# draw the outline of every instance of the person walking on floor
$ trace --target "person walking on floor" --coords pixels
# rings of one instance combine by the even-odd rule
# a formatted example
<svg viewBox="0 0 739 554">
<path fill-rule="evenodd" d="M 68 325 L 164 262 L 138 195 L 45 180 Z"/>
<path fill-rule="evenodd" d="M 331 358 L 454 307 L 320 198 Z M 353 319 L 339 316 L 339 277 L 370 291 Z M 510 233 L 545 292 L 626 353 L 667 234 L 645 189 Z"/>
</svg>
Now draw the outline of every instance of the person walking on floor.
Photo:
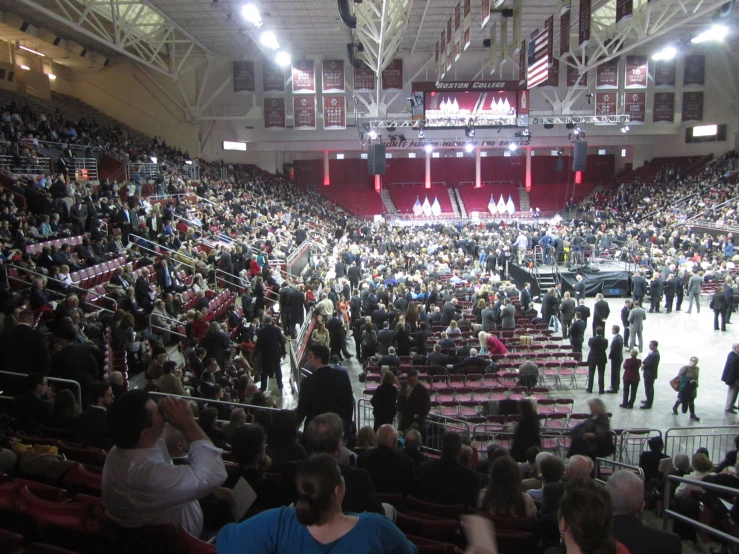
<svg viewBox="0 0 739 554">
<path fill-rule="evenodd" d="M 734 343 L 728 355 L 722 375 L 721 380 L 729 387 L 725 407 L 725 411 L 733 414 L 737 413 L 736 403 L 739 392 L 739 343 Z"/>
<path fill-rule="evenodd" d="M 604 376 L 607 359 L 608 340 L 603 337 L 604 332 L 603 327 L 598 326 L 595 330 L 595 336 L 589 339 L 589 344 L 590 350 L 588 355 L 589 373 L 587 392 L 592 394 L 595 371 L 597 367 L 598 375 L 598 394 L 605 394 Z"/>
<path fill-rule="evenodd" d="M 617 324 L 612 327 L 612 338 L 608 357 L 611 363 L 611 386 L 607 393 L 612 394 L 618 393 L 619 389 L 620 370 L 623 359 L 624 340 L 620 333 L 620 328 Z"/>
<path fill-rule="evenodd" d="M 697 396 L 698 380 L 699 376 L 698 357 L 691 357 L 688 365 L 681 368 L 678 373 L 676 379 L 679 379 L 679 383 L 678 398 L 672 409 L 673 414 L 678 415 L 678 406 L 682 405 L 682 413 L 690 412 L 690 419 L 696 421 L 700 422 L 700 418 L 696 417 L 694 403 Z"/>
<path fill-rule="evenodd" d="M 638 357 L 639 351 L 634 347 L 630 352 L 630 357 L 623 364 L 624 373 L 623 374 L 623 401 L 620 408 L 633 409 L 634 404 L 639 384 L 640 378 L 639 370 L 641 366 L 642 362 Z"/>
<path fill-rule="evenodd" d="M 660 360 L 660 354 L 658 350 L 658 341 L 653 340 L 649 342 L 649 353 L 643 361 L 641 366 L 643 371 L 646 400 L 642 401 L 641 409 L 651 409 L 654 397 L 654 383 L 658 376 L 658 368 Z"/>
<path fill-rule="evenodd" d="M 640 354 L 643 350 L 643 337 L 642 339 L 644 321 L 647 317 L 646 312 L 641 306 L 640 303 L 635 301 L 629 315 L 628 319 L 630 331 L 629 350 L 635 347 L 638 338 L 638 347 Z"/>
<path fill-rule="evenodd" d="M 695 273 L 695 271 L 689 279 L 687 285 L 687 289 L 689 304 L 687 313 L 691 313 L 694 301 L 695 301 L 697 313 L 700 313 L 700 291 L 703 279 L 702 278 L 702 272 Z"/>
</svg>

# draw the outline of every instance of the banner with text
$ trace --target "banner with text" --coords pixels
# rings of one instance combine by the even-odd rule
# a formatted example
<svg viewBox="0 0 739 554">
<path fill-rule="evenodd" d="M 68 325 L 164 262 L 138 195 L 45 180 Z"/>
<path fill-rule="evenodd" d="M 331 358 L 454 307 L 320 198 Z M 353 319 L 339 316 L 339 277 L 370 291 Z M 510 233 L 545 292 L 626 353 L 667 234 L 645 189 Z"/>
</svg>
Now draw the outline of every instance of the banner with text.
<svg viewBox="0 0 739 554">
<path fill-rule="evenodd" d="M 490 7 L 490 0 L 482 0 L 482 21 L 481 28 L 484 28 L 490 19 L 491 14 Z"/>
<path fill-rule="evenodd" d="M 586 46 L 590 41 L 591 8 L 591 0 L 580 0 L 579 9 L 579 22 L 578 45 L 582 47 Z"/>
<path fill-rule="evenodd" d="M 560 55 L 568 53 L 570 49 L 570 10 L 560 16 Z"/>
<path fill-rule="evenodd" d="M 595 115 L 599 116 L 608 115 L 616 115 L 617 95 L 615 92 L 600 92 L 596 94 L 596 98 Z"/>
<path fill-rule="evenodd" d="M 375 92 L 375 73 L 364 64 L 362 64 L 362 68 L 353 68 L 354 82 L 354 92 Z"/>
<path fill-rule="evenodd" d="M 572 88 L 588 88 L 588 75 L 589 74 L 585 73 L 580 76 L 578 69 L 567 64 L 567 87 Z M 584 62 L 586 66 L 589 58 L 586 57 Z M 578 83 L 578 77 L 580 78 Z"/>
<path fill-rule="evenodd" d="M 654 94 L 653 105 L 653 122 L 657 123 L 661 122 L 674 123 L 675 93 L 673 92 L 657 92 Z"/>
<path fill-rule="evenodd" d="M 323 96 L 323 128 L 326 130 L 338 130 L 346 128 L 346 101 L 345 96 Z"/>
<path fill-rule="evenodd" d="M 322 66 L 322 91 L 325 93 L 340 93 L 345 92 L 345 79 L 344 60 L 324 60 Z"/>
<path fill-rule="evenodd" d="M 293 62 L 292 67 L 292 90 L 294 94 L 311 94 L 316 92 L 315 79 L 315 68 L 313 60 L 298 60 Z"/>
<path fill-rule="evenodd" d="M 683 83 L 685 86 L 692 85 L 705 85 L 705 55 L 686 55 L 684 58 L 684 68 Z"/>
<path fill-rule="evenodd" d="M 471 0 L 464 0 L 463 15 L 463 50 L 467 50 L 471 43 Z"/>
<path fill-rule="evenodd" d="M 399 91 L 403 89 L 403 70 L 402 59 L 394 59 L 382 72 L 382 90 L 394 90 Z"/>
<path fill-rule="evenodd" d="M 676 60 L 671 60 L 657 61 L 654 65 L 654 87 L 674 87 L 676 84 Z"/>
<path fill-rule="evenodd" d="M 616 0 L 616 22 L 617 24 L 628 20 L 632 18 L 633 12 L 633 0 Z"/>
<path fill-rule="evenodd" d="M 520 45 L 519 58 L 519 84 L 522 84 L 526 82 L 527 55 L 526 54 L 526 42 L 527 41 L 523 40 Z"/>
<path fill-rule="evenodd" d="M 683 92 L 682 99 L 682 121 L 702 121 L 703 117 L 704 101 L 704 92 L 700 91 L 701 92 Z"/>
<path fill-rule="evenodd" d="M 285 108 L 285 98 L 265 98 L 263 110 L 264 112 L 264 123 L 265 129 L 285 129 L 286 125 Z"/>
<path fill-rule="evenodd" d="M 648 83 L 648 61 L 646 56 L 626 56 L 625 79 L 625 89 L 646 88 Z"/>
<path fill-rule="evenodd" d="M 630 115 L 630 123 L 641 123 L 645 122 L 646 106 L 646 92 L 626 92 L 624 95 L 624 115 Z"/>
<path fill-rule="evenodd" d="M 285 82 L 284 69 L 276 64 L 268 62 L 263 62 L 263 89 L 264 93 L 285 93 Z"/>
<path fill-rule="evenodd" d="M 254 61 L 235 61 L 233 64 L 233 79 L 234 93 L 247 92 L 255 92 L 255 84 Z"/>
<path fill-rule="evenodd" d="M 618 59 L 613 59 L 596 67 L 596 88 L 618 89 Z"/>
<path fill-rule="evenodd" d="M 303 97 L 297 97 L 293 98 L 294 118 L 294 128 L 298 130 L 316 130 L 316 101 L 314 96 L 305 96 Z"/>
</svg>

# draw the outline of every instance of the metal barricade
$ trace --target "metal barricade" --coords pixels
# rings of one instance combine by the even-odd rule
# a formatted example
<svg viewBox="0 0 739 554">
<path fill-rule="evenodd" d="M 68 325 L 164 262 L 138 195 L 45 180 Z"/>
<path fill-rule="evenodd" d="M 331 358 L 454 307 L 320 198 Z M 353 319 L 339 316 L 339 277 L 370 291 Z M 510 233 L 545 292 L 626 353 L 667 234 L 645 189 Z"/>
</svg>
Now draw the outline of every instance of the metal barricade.
<svg viewBox="0 0 739 554">
<path fill-rule="evenodd" d="M 645 480 L 643 469 L 638 466 L 599 457 L 595 461 L 595 473 L 599 482 L 605 484 L 604 480 L 600 479 L 601 473 L 601 465 L 606 464 L 620 468 L 628 469 L 638 474 L 643 484 Z"/>
<path fill-rule="evenodd" d="M 626 429 L 620 434 L 618 446 L 618 460 L 623 463 L 638 463 L 640 454 L 645 450 L 645 446 L 648 440 L 653 437 L 662 437 L 662 432 L 657 429 Z"/>
<path fill-rule="evenodd" d="M 82 405 L 81 394 L 81 385 L 76 381 L 52 377 L 47 376 L 47 382 L 54 383 L 59 383 L 64 385 L 73 387 L 76 400 L 80 406 Z M 27 378 L 27 374 L 5 371 L 0 369 L 0 375 L 10 376 L 12 378 L 23 379 Z M 11 400 L 14 397 L 2 395 L 0 390 L 0 399 L 7 400 Z"/>
<path fill-rule="evenodd" d="M 713 427 L 671 428 L 666 430 L 664 436 L 665 448 L 664 452 L 672 457 L 679 452 L 687 453 L 691 455 L 699 448 L 703 447 L 708 450 L 710 459 L 718 461 L 724 458 L 726 452 L 734 449 L 734 439 L 739 433 L 739 426 L 719 426 Z"/>
<path fill-rule="evenodd" d="M 76 181 L 98 181 L 98 171 L 97 160 L 94 158 L 72 158 L 70 161 L 72 166 L 71 168 Z"/>
<path fill-rule="evenodd" d="M 265 410 L 275 413 L 281 411 L 281 408 L 276 408 L 250 405 L 237 402 L 227 401 L 208 399 L 200 397 L 173 394 L 158 392 L 148 391 L 150 396 L 163 397 L 168 396 L 182 398 L 189 401 L 193 401 L 204 404 L 207 404 L 211 407 L 218 405 L 223 405 L 230 406 L 233 408 L 241 408 L 248 411 Z"/>
<path fill-rule="evenodd" d="M 35 157 L 34 164 L 22 164 L 17 166 L 15 156 L 3 155 L 0 158 L 0 167 L 6 168 L 12 173 L 16 175 L 43 175 L 48 173 L 51 171 L 49 158 Z"/>
</svg>

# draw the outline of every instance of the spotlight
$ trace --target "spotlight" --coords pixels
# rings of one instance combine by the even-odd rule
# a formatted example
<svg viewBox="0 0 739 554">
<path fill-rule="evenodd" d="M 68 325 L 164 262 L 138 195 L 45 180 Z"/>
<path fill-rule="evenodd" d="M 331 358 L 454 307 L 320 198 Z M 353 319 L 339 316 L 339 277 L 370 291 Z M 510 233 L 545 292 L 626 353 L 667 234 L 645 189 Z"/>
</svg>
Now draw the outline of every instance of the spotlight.
<svg viewBox="0 0 739 554">
<path fill-rule="evenodd" d="M 30 67 L 26 65 L 21 64 L 20 67 L 22 69 L 26 71 L 30 70 Z"/>
<path fill-rule="evenodd" d="M 365 122 L 365 123 L 362 124 L 362 130 L 365 132 L 369 132 L 370 130 L 370 124 Z"/>
<path fill-rule="evenodd" d="M 703 32 L 691 39 L 691 44 L 696 44 L 709 41 L 723 41 L 728 34 L 729 30 L 726 26 L 718 24 L 713 24 L 711 28 Z"/>
<path fill-rule="evenodd" d="M 45 57 L 45 54 L 42 53 L 38 51 L 22 45 L 18 44 L 17 46 L 18 48 L 36 55 L 41 57 Z"/>
<path fill-rule="evenodd" d="M 275 60 L 277 64 L 283 67 L 291 64 L 291 58 L 289 54 L 289 53 L 282 51 L 277 53 Z"/>
<path fill-rule="evenodd" d="M 665 61 L 673 59 L 677 54 L 677 49 L 671 46 L 668 46 L 652 55 L 652 59 L 656 61 Z"/>
<path fill-rule="evenodd" d="M 49 72 L 48 77 L 50 80 L 55 80 L 57 78 L 55 74 L 50 73 Z"/>
<path fill-rule="evenodd" d="M 517 144 L 515 143 L 511 143 L 508 147 L 508 149 L 512 152 L 516 151 L 517 149 Z"/>
<path fill-rule="evenodd" d="M 261 16 L 259 10 L 255 5 L 250 3 L 245 5 L 242 9 L 241 12 L 242 17 L 248 22 L 258 27 L 261 26 L 262 22 Z"/>
<path fill-rule="evenodd" d="M 431 153 L 433 150 L 433 145 L 429 144 L 425 145 L 424 149 L 426 153 Z"/>
<path fill-rule="evenodd" d="M 554 128 L 554 124 L 550 123 L 544 123 L 543 126 L 544 128 L 549 130 Z"/>
<path fill-rule="evenodd" d="M 425 135 L 423 130 L 420 130 L 418 134 L 418 138 L 421 139 L 422 139 L 426 136 Z"/>
<path fill-rule="evenodd" d="M 373 140 L 377 139 L 378 135 L 377 135 L 376 131 L 372 130 L 369 133 L 369 137 L 372 141 Z"/>
<path fill-rule="evenodd" d="M 264 46 L 273 50 L 277 50 L 279 48 L 279 44 L 276 37 L 274 33 L 270 31 L 266 31 L 261 34 L 260 39 L 260 43 Z"/>
<path fill-rule="evenodd" d="M 473 152 L 474 148 L 474 145 L 471 143 L 467 143 L 465 146 L 465 150 L 468 154 L 469 153 Z"/>
<path fill-rule="evenodd" d="M 627 125 L 624 126 L 619 130 L 623 133 L 627 133 L 630 129 L 631 128 Z"/>
<path fill-rule="evenodd" d="M 565 125 L 566 129 L 571 130 L 576 127 L 574 123 L 568 123 Z"/>
<path fill-rule="evenodd" d="M 582 133 L 582 129 L 581 131 L 580 127 L 575 127 L 575 130 L 574 128 L 573 132 L 576 136 L 581 134 Z"/>
<path fill-rule="evenodd" d="M 529 128 L 525 128 L 521 133 L 522 137 L 530 137 L 530 133 Z"/>
<path fill-rule="evenodd" d="M 395 131 L 396 127 L 396 123 L 392 122 L 387 125 L 387 130 L 390 132 Z"/>
</svg>

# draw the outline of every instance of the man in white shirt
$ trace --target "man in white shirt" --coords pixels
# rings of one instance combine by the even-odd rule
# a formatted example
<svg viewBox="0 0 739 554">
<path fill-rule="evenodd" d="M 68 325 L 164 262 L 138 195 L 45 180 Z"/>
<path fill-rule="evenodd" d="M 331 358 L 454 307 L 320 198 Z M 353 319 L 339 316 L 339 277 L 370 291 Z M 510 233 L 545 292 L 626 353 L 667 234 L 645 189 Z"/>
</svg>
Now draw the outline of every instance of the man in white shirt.
<svg viewBox="0 0 739 554">
<path fill-rule="evenodd" d="M 107 409 L 107 420 L 115 444 L 107 457 L 103 471 L 102 499 L 107 515 L 119 525 L 130 528 L 153 524 L 170 524 L 179 529 L 183 529 L 198 538 L 203 530 L 203 514 L 197 500 L 217 490 L 227 477 L 220 449 L 216 448 L 194 420 L 189 404 L 181 398 L 167 397 L 156 404 L 145 390 L 132 390 L 124 394 Z M 166 422 L 182 434 L 189 445 L 189 465 L 173 465 L 167 451 L 167 444 L 161 437 Z"/>
</svg>

